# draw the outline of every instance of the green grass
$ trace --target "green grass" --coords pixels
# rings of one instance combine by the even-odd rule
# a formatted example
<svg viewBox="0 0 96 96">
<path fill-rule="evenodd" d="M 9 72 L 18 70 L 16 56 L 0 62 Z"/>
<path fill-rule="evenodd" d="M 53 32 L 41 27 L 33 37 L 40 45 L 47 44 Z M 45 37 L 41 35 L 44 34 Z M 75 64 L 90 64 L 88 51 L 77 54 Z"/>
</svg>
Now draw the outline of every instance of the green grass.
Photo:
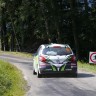
<svg viewBox="0 0 96 96">
<path fill-rule="evenodd" d="M 16 52 L 4 51 L 0 51 L 0 54 L 8 54 L 12 55 L 17 56 L 28 58 L 32 58 L 32 54 L 30 53 L 20 52 Z"/>
<path fill-rule="evenodd" d="M 4 62 L 0 60 L 0 96 L 24 96 L 24 95 L 26 91 L 25 87 L 26 88 L 25 86 L 27 85 L 25 80 L 24 79 L 22 74 L 21 71 L 20 72 L 17 68 L 10 64 L 6 62 Z"/>
<path fill-rule="evenodd" d="M 92 64 L 81 62 L 79 60 L 78 64 L 78 68 L 82 70 L 94 73 L 96 73 L 96 64 Z"/>
</svg>

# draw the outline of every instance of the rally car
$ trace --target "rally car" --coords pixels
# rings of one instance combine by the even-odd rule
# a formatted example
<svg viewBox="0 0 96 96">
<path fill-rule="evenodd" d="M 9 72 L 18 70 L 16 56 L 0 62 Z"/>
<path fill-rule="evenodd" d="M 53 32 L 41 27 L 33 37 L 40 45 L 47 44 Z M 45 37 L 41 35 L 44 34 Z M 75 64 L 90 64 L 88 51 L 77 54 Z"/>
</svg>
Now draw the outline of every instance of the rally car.
<svg viewBox="0 0 96 96">
<path fill-rule="evenodd" d="M 58 74 L 56 73 L 63 74 L 71 74 L 75 76 L 77 76 L 77 61 L 75 56 L 72 50 L 68 44 L 42 44 L 38 49 L 36 53 L 34 54 L 33 59 L 33 72 L 34 76 L 36 73 L 38 78 L 42 77 L 42 75 L 51 74 Z"/>
</svg>

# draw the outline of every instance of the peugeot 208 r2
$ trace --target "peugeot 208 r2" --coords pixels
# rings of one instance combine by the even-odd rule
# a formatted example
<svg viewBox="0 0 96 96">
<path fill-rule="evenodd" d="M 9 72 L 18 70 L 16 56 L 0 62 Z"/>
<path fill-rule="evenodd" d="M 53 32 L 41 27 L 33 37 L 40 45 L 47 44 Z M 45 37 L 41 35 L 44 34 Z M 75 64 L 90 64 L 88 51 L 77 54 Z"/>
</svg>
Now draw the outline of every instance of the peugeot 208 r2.
<svg viewBox="0 0 96 96">
<path fill-rule="evenodd" d="M 34 56 L 33 57 L 33 74 L 37 74 L 37 77 L 41 77 L 43 74 L 47 74 L 60 73 L 72 74 L 73 76 L 77 76 L 77 63 L 76 58 L 74 54 L 69 45 L 65 44 L 43 44 L 45 45 L 41 45 L 38 49 Z"/>
</svg>

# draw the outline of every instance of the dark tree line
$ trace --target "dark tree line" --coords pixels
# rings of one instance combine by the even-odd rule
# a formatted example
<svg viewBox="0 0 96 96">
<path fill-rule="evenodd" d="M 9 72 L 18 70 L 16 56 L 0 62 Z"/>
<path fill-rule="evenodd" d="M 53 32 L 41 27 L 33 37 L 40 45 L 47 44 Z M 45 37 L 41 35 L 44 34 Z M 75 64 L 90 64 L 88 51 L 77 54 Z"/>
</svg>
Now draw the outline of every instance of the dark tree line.
<svg viewBox="0 0 96 96">
<path fill-rule="evenodd" d="M 96 41 L 95 37 L 96 33 L 96 0 L 91 0 L 91 2 L 87 2 L 90 0 L 17 0 L 0 0 L 0 32 L 1 46 L 1 50 L 6 51 L 22 51 L 33 52 L 37 49 L 40 44 L 45 43 L 49 43 L 53 42 L 58 43 L 65 43 L 69 44 L 72 48 L 76 50 L 76 55 L 77 55 L 79 59 L 84 59 L 82 60 L 88 59 L 89 50 L 90 51 L 96 51 Z"/>
</svg>

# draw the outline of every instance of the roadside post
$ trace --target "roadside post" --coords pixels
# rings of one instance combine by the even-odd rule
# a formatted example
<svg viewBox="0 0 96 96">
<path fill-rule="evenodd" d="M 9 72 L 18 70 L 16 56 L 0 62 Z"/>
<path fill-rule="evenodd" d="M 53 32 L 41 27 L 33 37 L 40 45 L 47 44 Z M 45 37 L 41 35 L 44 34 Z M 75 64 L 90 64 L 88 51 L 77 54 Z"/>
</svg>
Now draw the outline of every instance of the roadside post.
<svg viewBox="0 0 96 96">
<path fill-rule="evenodd" d="M 89 63 L 96 64 L 96 52 L 89 52 Z"/>
</svg>

